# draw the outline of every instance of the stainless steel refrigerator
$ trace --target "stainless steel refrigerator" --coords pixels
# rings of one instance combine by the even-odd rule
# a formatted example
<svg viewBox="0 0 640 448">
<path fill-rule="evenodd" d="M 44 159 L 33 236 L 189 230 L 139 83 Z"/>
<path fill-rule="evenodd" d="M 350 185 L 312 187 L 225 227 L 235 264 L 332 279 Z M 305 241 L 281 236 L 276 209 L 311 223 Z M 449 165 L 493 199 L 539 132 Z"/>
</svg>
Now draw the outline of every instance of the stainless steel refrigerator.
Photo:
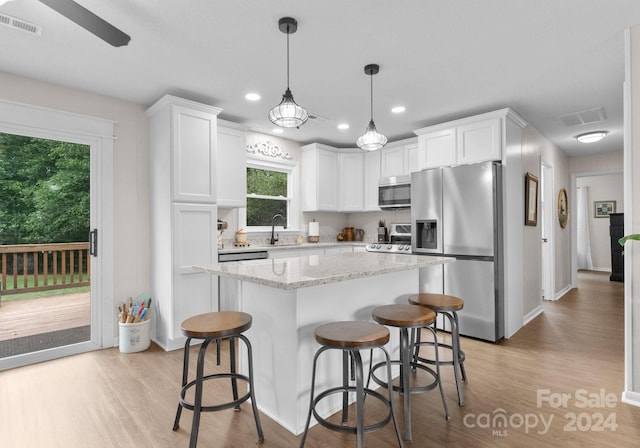
<svg viewBox="0 0 640 448">
<path fill-rule="evenodd" d="M 502 218 L 502 166 L 495 161 L 477 164 L 433 169 L 412 173 L 411 186 L 412 208 L 412 253 L 423 255 L 441 255 L 455 257 L 455 262 L 439 266 L 422 269 L 420 273 L 420 292 L 443 293 L 461 298 L 465 302 L 463 310 L 458 312 L 461 334 L 489 341 L 496 341 L 504 337 L 504 278 L 502 261 L 503 245 Z"/>
</svg>

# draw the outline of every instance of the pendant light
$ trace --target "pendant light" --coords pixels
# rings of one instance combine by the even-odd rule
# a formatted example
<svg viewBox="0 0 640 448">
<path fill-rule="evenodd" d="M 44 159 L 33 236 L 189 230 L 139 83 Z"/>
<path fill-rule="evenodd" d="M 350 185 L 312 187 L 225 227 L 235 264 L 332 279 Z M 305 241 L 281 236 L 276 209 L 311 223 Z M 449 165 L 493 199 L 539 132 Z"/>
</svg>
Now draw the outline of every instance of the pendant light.
<svg viewBox="0 0 640 448">
<path fill-rule="evenodd" d="M 364 134 L 359 137 L 356 143 L 359 148 L 366 151 L 372 151 L 380 149 L 385 146 L 388 139 L 377 131 L 373 118 L 373 76 L 379 72 L 379 65 L 375 64 L 369 64 L 364 67 L 365 74 L 370 76 L 371 82 L 371 118 Z"/>
<path fill-rule="evenodd" d="M 296 104 L 289 88 L 289 35 L 295 33 L 297 29 L 297 21 L 290 17 L 284 17 L 279 20 L 279 29 L 287 35 L 287 87 L 280 104 L 271 109 L 269 113 L 269 120 L 276 125 L 281 127 L 288 128 L 298 127 L 304 124 L 308 119 L 308 112 L 302 107 Z"/>
</svg>

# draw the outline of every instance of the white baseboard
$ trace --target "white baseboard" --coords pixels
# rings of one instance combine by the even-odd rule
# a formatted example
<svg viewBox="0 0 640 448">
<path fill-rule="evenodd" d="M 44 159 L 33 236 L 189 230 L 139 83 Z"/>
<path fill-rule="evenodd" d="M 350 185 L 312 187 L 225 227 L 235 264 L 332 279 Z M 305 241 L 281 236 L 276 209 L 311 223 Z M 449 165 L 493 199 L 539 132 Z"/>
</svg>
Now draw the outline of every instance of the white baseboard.
<svg viewBox="0 0 640 448">
<path fill-rule="evenodd" d="M 543 313 L 543 307 L 540 305 L 524 316 L 523 321 L 523 326 L 525 326 L 539 315 Z"/>
<path fill-rule="evenodd" d="M 565 295 L 572 289 L 571 285 L 567 285 L 566 287 L 557 293 L 554 299 L 556 301 L 560 299 Z"/>
<path fill-rule="evenodd" d="M 632 391 L 625 390 L 622 394 L 621 401 L 624 403 L 632 405 L 638 407 L 640 407 L 640 393 Z"/>
</svg>

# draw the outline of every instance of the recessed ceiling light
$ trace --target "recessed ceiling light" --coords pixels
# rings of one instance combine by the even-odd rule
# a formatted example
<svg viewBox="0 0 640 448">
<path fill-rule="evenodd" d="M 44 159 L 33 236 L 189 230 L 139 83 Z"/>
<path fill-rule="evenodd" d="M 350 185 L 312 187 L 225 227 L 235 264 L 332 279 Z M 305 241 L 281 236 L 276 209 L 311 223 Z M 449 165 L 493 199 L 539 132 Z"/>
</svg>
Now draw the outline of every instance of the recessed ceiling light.
<svg viewBox="0 0 640 448">
<path fill-rule="evenodd" d="M 582 134 L 576 136 L 577 141 L 581 143 L 593 143 L 601 140 L 606 136 L 608 132 L 606 131 L 596 131 L 594 132 L 590 132 Z"/>
<path fill-rule="evenodd" d="M 261 99 L 261 97 L 259 94 L 255 93 L 248 93 L 245 95 L 245 99 L 249 101 L 257 101 Z"/>
<path fill-rule="evenodd" d="M 337 126 L 338 129 L 343 130 L 349 129 L 350 125 L 346 123 L 342 123 Z"/>
<path fill-rule="evenodd" d="M 283 129 L 279 128 L 275 128 L 271 130 L 273 131 L 271 132 L 279 134 L 283 133 Z"/>
<path fill-rule="evenodd" d="M 406 108 L 403 106 L 396 106 L 391 109 L 392 113 L 400 113 L 405 112 Z"/>
</svg>

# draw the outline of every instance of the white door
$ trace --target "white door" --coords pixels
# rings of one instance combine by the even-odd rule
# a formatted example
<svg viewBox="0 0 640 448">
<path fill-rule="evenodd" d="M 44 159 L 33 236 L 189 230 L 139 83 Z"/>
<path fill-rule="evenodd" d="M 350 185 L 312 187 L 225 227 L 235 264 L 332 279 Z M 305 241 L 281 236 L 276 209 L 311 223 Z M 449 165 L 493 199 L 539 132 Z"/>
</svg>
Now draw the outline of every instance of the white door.
<svg viewBox="0 0 640 448">
<path fill-rule="evenodd" d="M 541 233 L 542 237 L 541 266 L 541 292 L 543 300 L 554 300 L 555 295 L 553 286 L 554 280 L 553 234 L 553 217 L 554 213 L 553 198 L 553 168 L 542 161 L 541 166 L 540 193 L 541 202 L 540 211 Z"/>
<path fill-rule="evenodd" d="M 87 264 L 87 256 L 83 255 L 83 265 L 91 265 L 86 269 L 90 271 L 90 337 L 81 342 L 0 358 L 0 370 L 26 365 L 97 349 L 113 344 L 114 309 L 112 279 L 113 271 L 108 267 L 113 265 L 113 226 L 111 220 L 113 213 L 113 197 L 111 192 L 113 185 L 113 122 L 80 115 L 73 115 L 63 112 L 0 100 L 0 132 L 8 134 L 39 138 L 84 145 L 89 152 L 89 228 L 97 231 L 96 249 Z M 82 264 L 78 261 L 75 269 Z"/>
</svg>

